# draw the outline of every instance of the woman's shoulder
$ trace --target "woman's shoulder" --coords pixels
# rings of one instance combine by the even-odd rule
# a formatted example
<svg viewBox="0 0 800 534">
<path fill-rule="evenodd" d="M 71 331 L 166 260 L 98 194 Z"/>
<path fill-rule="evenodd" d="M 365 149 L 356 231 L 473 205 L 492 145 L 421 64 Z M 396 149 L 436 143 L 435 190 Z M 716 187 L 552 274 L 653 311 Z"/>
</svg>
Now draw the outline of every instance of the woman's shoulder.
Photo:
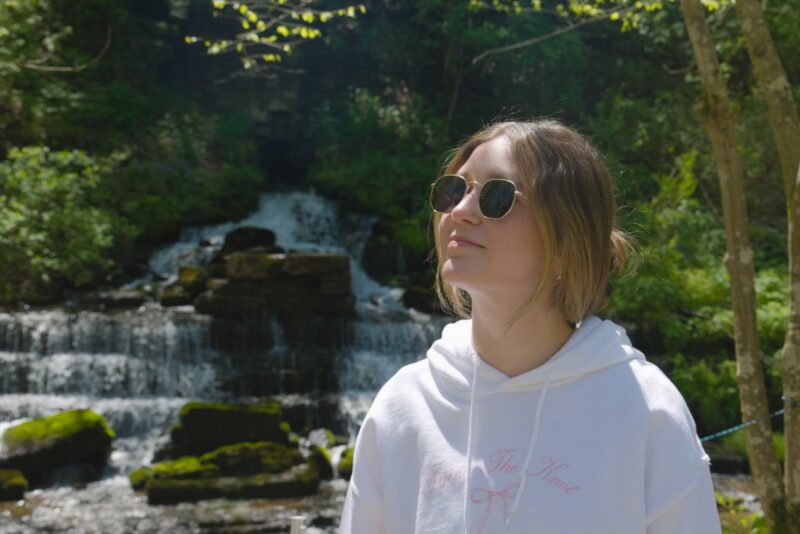
<svg viewBox="0 0 800 534">
<path fill-rule="evenodd" d="M 417 394 L 424 380 L 425 375 L 429 373 L 427 362 L 424 359 L 413 363 L 405 365 L 395 372 L 392 377 L 387 380 L 379 390 L 371 406 L 379 405 L 378 406 L 389 404 L 402 403 L 417 396 Z"/>
<path fill-rule="evenodd" d="M 635 360 L 627 363 L 637 383 L 648 412 L 647 430 L 649 447 L 660 452 L 657 456 L 681 458 L 693 457 L 695 465 L 708 462 L 708 458 L 697 436 L 696 424 L 682 394 L 674 384 L 658 366 L 646 360 Z"/>
<path fill-rule="evenodd" d="M 398 369 L 390 379 L 386 381 L 379 391 L 376 399 L 381 398 L 383 399 L 408 396 L 414 392 L 421 384 L 424 379 L 425 375 L 429 373 L 427 361 L 425 359 L 412 363 L 408 364 Z"/>
<path fill-rule="evenodd" d="M 637 359 L 628 361 L 628 367 L 632 376 L 641 392 L 643 399 L 651 411 L 665 411 L 676 412 L 682 415 L 688 414 L 688 409 L 682 395 L 676 386 L 667 376 L 659 366 L 645 359 Z"/>
</svg>

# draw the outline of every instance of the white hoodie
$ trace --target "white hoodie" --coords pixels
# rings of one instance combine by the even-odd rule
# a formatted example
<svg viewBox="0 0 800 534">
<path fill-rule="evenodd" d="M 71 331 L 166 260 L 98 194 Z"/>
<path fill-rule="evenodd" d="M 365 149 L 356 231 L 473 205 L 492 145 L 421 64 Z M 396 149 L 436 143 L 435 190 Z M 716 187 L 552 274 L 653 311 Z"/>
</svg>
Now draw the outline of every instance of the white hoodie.
<svg viewBox="0 0 800 534">
<path fill-rule="evenodd" d="M 472 349 L 470 320 L 447 325 L 424 359 L 401 369 L 379 390 L 357 437 L 353 470 L 340 527 L 340 534 L 420 533 L 631 534 L 717 534 L 721 531 L 709 469 L 709 460 L 696 435 L 695 424 L 680 393 L 664 374 L 632 346 L 622 326 L 593 316 L 584 320 L 562 349 L 540 367 L 511 379 L 485 362 Z"/>
</svg>

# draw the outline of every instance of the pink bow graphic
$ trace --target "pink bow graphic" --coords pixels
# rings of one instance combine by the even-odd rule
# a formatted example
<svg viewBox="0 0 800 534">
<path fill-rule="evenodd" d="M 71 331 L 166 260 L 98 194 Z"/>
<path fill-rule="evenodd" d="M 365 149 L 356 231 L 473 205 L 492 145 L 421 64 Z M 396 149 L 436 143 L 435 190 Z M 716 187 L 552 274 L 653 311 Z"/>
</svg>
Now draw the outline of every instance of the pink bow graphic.
<svg viewBox="0 0 800 534">
<path fill-rule="evenodd" d="M 475 488 L 470 491 L 470 500 L 474 503 L 479 503 L 486 502 L 487 504 L 477 533 L 481 533 L 492 511 L 492 504 L 495 497 L 501 497 L 504 509 L 504 520 L 508 521 L 508 497 L 515 497 L 520 484 L 514 483 L 499 491 L 494 491 L 487 488 Z"/>
</svg>

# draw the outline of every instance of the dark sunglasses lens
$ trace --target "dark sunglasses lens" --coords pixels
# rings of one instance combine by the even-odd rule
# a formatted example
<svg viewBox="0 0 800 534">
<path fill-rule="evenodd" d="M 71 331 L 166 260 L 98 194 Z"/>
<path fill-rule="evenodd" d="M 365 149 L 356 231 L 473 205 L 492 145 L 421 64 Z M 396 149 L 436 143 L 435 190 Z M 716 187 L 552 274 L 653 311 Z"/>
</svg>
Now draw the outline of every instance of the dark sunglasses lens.
<svg viewBox="0 0 800 534">
<path fill-rule="evenodd" d="M 466 191 L 466 183 L 464 179 L 458 176 L 442 176 L 435 183 L 431 195 L 431 204 L 434 210 L 441 212 L 449 212 L 461 201 Z"/>
<path fill-rule="evenodd" d="M 504 180 L 491 180 L 486 182 L 481 190 L 479 202 L 481 211 L 486 218 L 502 218 L 509 210 L 513 204 L 516 189 L 512 183 Z"/>
</svg>

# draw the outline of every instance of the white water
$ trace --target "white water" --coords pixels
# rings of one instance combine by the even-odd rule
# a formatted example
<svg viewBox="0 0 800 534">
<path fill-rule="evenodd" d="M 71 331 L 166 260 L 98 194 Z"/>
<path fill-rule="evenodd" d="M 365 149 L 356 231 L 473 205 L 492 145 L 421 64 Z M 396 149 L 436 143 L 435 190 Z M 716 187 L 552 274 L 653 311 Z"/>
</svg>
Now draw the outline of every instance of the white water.
<svg viewBox="0 0 800 534">
<path fill-rule="evenodd" d="M 9 512 L 0 512 L 0 532 L 64 529 L 91 532 L 173 531 L 180 532 L 210 531 L 239 517 L 261 528 L 286 524 L 293 510 L 281 504 L 255 506 L 245 502 L 214 501 L 166 507 L 149 507 L 142 496 L 133 494 L 125 474 L 151 461 L 155 450 L 167 441 L 169 427 L 176 422 L 179 409 L 189 400 L 226 398 L 220 383 L 248 371 L 240 366 L 242 355 L 269 362 L 267 366 L 282 366 L 285 358 L 295 358 L 279 322 L 272 320 L 261 326 L 273 342 L 271 348 L 245 347 L 243 353 L 232 353 L 214 346 L 210 318 L 196 314 L 191 306 L 165 309 L 151 302 L 135 310 L 111 314 L 60 309 L 0 315 L 0 430 L 30 418 L 54 414 L 72 408 L 90 408 L 106 417 L 117 436 L 104 478 L 83 488 L 57 487 L 29 492 L 26 497 L 35 506 L 23 521 L 11 519 Z M 274 230 L 277 244 L 288 251 L 321 251 L 349 255 L 357 317 L 338 326 L 343 344 L 337 351 L 335 368 L 341 393 L 321 399 L 275 392 L 273 396 L 286 406 L 297 405 L 310 414 L 322 406 L 333 405 L 338 412 L 339 432 L 353 440 L 377 389 L 401 366 L 421 358 L 446 321 L 401 306 L 402 290 L 381 286 L 367 276 L 361 266 L 361 255 L 372 221 L 349 220 L 343 229 L 333 205 L 311 192 L 262 195 L 258 210 L 240 222 L 186 229 L 177 242 L 156 252 L 149 262 L 152 271 L 166 276 L 169 283 L 182 265 L 206 265 L 223 243 L 225 234 L 244 225 Z M 309 501 L 320 517 L 337 518 L 347 483 L 337 480 L 322 485 L 320 493 Z M 322 527 L 315 532 L 334 532 L 334 527 Z M 128 286 L 154 282 L 144 278 Z"/>
</svg>

